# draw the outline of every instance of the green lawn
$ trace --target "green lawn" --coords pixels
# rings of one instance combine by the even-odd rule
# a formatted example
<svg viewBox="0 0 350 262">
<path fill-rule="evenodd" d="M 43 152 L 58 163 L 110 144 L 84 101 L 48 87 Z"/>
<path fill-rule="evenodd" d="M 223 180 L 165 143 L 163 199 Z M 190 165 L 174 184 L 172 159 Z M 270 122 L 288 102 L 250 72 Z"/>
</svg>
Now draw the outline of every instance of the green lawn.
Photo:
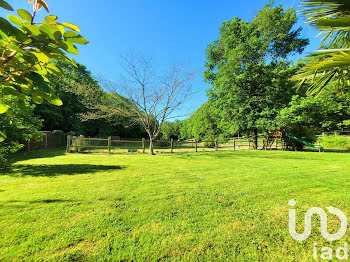
<svg viewBox="0 0 350 262">
<path fill-rule="evenodd" d="M 303 229 L 304 212 L 312 206 L 334 206 L 340 208 L 350 219 L 350 154 L 338 153 L 252 151 L 212 152 L 149 156 L 140 154 L 130 155 L 107 155 L 65 154 L 61 150 L 20 155 L 11 174 L 0 174 L 0 261 L 20 260 L 49 261 L 145 261 L 168 260 L 233 261 L 311 261 L 313 243 L 335 247 L 350 241 L 350 232 L 340 241 L 328 244 L 321 236 L 315 219 L 313 233 L 307 241 L 299 242 L 292 239 L 288 232 L 288 199 L 297 199 L 298 229 Z M 330 233 L 337 231 L 337 219 L 329 214 Z"/>
</svg>

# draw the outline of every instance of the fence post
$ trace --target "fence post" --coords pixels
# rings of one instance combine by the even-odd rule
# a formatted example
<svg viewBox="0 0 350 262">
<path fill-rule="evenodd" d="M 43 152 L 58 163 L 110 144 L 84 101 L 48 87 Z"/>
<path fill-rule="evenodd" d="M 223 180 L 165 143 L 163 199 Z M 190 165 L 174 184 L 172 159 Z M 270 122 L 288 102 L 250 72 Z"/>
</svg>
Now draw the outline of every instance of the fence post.
<svg viewBox="0 0 350 262">
<path fill-rule="evenodd" d="M 218 150 L 218 146 L 217 139 L 215 139 L 215 148 L 217 152 Z"/>
<path fill-rule="evenodd" d="M 236 142 L 234 137 L 233 139 L 233 145 L 235 151 L 236 149 Z"/>
<path fill-rule="evenodd" d="M 84 136 L 82 135 L 80 135 L 79 144 L 78 151 L 79 153 L 83 151 L 82 150 L 84 143 Z"/>
<path fill-rule="evenodd" d="M 70 145 L 71 141 L 70 142 L 71 137 L 69 134 L 67 137 L 67 141 L 66 152 L 68 153 L 70 149 Z"/>
<path fill-rule="evenodd" d="M 173 153 L 173 138 L 171 138 L 171 153 Z"/>
<path fill-rule="evenodd" d="M 112 153 L 111 152 L 111 136 L 109 136 L 108 139 L 108 154 Z"/>
<path fill-rule="evenodd" d="M 48 134 L 49 133 L 45 132 L 45 144 L 47 150 L 48 148 Z"/>
<path fill-rule="evenodd" d="M 276 149 L 278 149 L 278 139 L 276 137 Z"/>
<path fill-rule="evenodd" d="M 195 138 L 195 152 L 198 152 L 197 144 L 197 140 Z"/>
<path fill-rule="evenodd" d="M 250 150 L 251 149 L 249 137 L 248 139 L 248 149 Z"/>
<path fill-rule="evenodd" d="M 320 141 L 318 141 L 318 145 L 319 149 L 318 147 L 319 151 L 320 152 L 321 152 L 320 143 Z"/>
<path fill-rule="evenodd" d="M 145 138 L 142 138 L 142 148 L 144 154 L 145 152 Z"/>
</svg>

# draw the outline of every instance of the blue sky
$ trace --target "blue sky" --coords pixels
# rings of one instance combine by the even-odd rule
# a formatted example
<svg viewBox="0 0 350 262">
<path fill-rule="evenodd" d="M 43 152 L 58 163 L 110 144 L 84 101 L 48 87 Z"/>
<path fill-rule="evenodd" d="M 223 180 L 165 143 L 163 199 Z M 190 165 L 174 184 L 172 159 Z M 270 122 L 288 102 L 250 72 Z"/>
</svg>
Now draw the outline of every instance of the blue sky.
<svg viewBox="0 0 350 262">
<path fill-rule="evenodd" d="M 258 11 L 267 3 L 263 0 L 234 1 L 230 0 L 147 0 L 130 0 L 126 1 L 114 0 L 95 1 L 89 0 L 48 0 L 52 14 L 58 15 L 60 22 L 69 22 L 79 25 L 83 35 L 91 42 L 86 46 L 79 46 L 80 53 L 78 57 L 73 57 L 79 62 L 85 64 L 94 75 L 113 81 L 117 81 L 120 74 L 119 59 L 121 53 L 130 50 L 141 51 L 147 55 L 153 57 L 156 66 L 164 66 L 176 63 L 185 63 L 198 72 L 194 85 L 195 94 L 188 103 L 186 112 L 194 111 L 207 101 L 205 90 L 209 87 L 203 80 L 203 73 L 205 60 L 205 49 L 210 42 L 218 38 L 218 30 L 223 21 L 230 20 L 237 16 L 246 20 L 251 20 Z M 319 46 L 320 38 L 315 38 L 318 33 L 300 19 L 299 24 L 304 27 L 303 36 L 310 38 L 311 43 L 306 50 L 307 53 L 314 50 Z M 31 8 L 27 0 L 7 0 L 16 8 Z M 278 0 L 274 3 L 288 7 L 292 6 L 298 9 L 299 0 Z M 5 12 L 1 11 L 0 15 L 4 16 Z"/>
</svg>

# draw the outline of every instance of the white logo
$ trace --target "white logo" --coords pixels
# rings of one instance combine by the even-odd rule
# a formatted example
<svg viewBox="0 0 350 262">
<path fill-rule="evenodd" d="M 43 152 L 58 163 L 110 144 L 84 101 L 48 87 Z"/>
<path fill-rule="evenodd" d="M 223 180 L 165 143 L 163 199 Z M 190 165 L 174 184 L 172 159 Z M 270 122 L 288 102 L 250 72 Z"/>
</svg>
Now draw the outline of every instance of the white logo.
<svg viewBox="0 0 350 262">
<path fill-rule="evenodd" d="M 314 214 L 319 215 L 320 219 L 320 230 L 322 235 L 326 240 L 331 241 L 335 241 L 341 239 L 345 234 L 347 230 L 347 218 L 344 213 L 340 210 L 334 207 L 325 207 L 330 213 L 335 215 L 339 218 L 341 222 L 341 226 L 338 232 L 334 234 L 328 233 L 327 224 L 327 215 L 325 211 L 321 208 L 317 207 L 313 207 L 308 210 L 305 215 L 304 227 L 304 231 L 301 235 L 296 232 L 296 209 L 289 209 L 289 233 L 295 240 L 300 241 L 304 241 L 310 236 L 311 232 L 311 219 Z M 296 201 L 293 199 L 288 201 L 291 207 L 295 207 Z"/>
</svg>

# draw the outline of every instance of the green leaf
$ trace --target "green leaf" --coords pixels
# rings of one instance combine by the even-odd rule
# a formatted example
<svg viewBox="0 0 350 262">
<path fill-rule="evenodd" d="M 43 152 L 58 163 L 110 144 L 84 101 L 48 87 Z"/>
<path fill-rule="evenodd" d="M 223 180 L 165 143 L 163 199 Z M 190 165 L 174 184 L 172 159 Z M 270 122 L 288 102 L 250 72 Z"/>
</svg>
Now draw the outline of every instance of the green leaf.
<svg viewBox="0 0 350 262">
<path fill-rule="evenodd" d="M 1 131 L 0 132 L 0 142 L 2 142 L 7 138 L 5 134 Z"/>
<path fill-rule="evenodd" d="M 0 18 L 0 30 L 8 36 L 11 37 L 15 37 L 18 41 L 23 42 L 27 40 L 28 38 L 24 33 L 12 25 L 5 19 L 1 17 Z"/>
<path fill-rule="evenodd" d="M 31 53 L 34 54 L 40 62 L 44 64 L 48 63 L 49 59 L 49 58 L 45 53 L 38 51 L 36 52 Z"/>
<path fill-rule="evenodd" d="M 31 93 L 31 89 L 28 87 L 21 87 L 22 94 L 23 93 L 27 95 L 29 95 Z"/>
<path fill-rule="evenodd" d="M 8 95 L 17 96 L 19 93 L 16 88 L 15 88 L 12 86 L 2 86 L 2 94 L 4 95 Z M 1 113 L 1 109 L 0 111 Z"/>
<path fill-rule="evenodd" d="M 27 32 L 34 36 L 38 36 L 41 35 L 40 28 L 35 24 L 32 25 L 30 22 L 26 22 L 26 24 L 25 22 L 23 26 L 26 30 L 27 28 Z"/>
<path fill-rule="evenodd" d="M 56 27 L 49 25 L 45 25 L 45 24 L 41 26 L 40 27 L 40 31 L 48 35 L 51 39 L 56 40 L 60 40 L 62 37 L 62 33 L 61 35 L 60 29 L 59 31 Z"/>
<path fill-rule="evenodd" d="M 48 64 L 47 66 L 47 70 L 52 74 L 59 76 L 62 75 L 62 72 L 56 65 L 52 64 Z"/>
<path fill-rule="evenodd" d="M 32 21 L 32 15 L 26 10 L 22 9 L 18 9 L 17 12 L 20 17 L 25 21 L 30 22 Z"/>
<path fill-rule="evenodd" d="M 26 94 L 20 93 L 17 95 L 18 99 L 22 100 L 22 101 L 26 99 L 28 97 L 25 95 Z"/>
<path fill-rule="evenodd" d="M 23 26 L 24 22 L 18 17 L 13 15 L 8 15 L 8 17 L 9 21 L 10 21 L 14 24 L 19 26 Z"/>
<path fill-rule="evenodd" d="M 62 106 L 63 104 L 62 100 L 55 95 L 53 94 L 51 94 L 48 98 L 47 96 L 47 101 L 51 104 L 57 106 Z"/>
<path fill-rule="evenodd" d="M 73 30 L 77 32 L 80 32 L 79 26 L 78 28 L 76 25 L 69 23 L 63 23 L 60 25 L 62 25 L 67 28 Z"/>
<path fill-rule="evenodd" d="M 55 24 L 57 25 L 54 25 L 61 33 L 63 35 L 65 31 L 63 26 L 61 25 Z"/>
<path fill-rule="evenodd" d="M 64 37 L 66 41 L 72 42 L 84 45 L 88 43 L 88 42 L 85 38 L 78 34 L 74 32 L 70 31 L 66 31 L 64 34 Z"/>
<path fill-rule="evenodd" d="M 32 86 L 36 86 L 34 87 L 44 92 L 50 93 L 51 90 L 44 78 L 39 74 L 35 72 L 31 71 L 30 71 L 26 73 L 25 76 L 28 80 L 32 81 Z"/>
<path fill-rule="evenodd" d="M 9 108 L 9 106 L 4 104 L 0 102 L 0 114 L 3 114 L 7 112 Z"/>
<path fill-rule="evenodd" d="M 27 53 L 22 56 L 25 61 L 31 64 L 36 64 L 38 62 L 38 58 L 32 53 Z"/>
<path fill-rule="evenodd" d="M 59 47 L 72 54 L 78 55 L 78 50 L 74 44 L 70 42 L 66 41 L 62 41 L 59 43 Z"/>
<path fill-rule="evenodd" d="M 35 65 L 33 68 L 38 74 L 43 75 L 47 75 L 47 71 L 45 67 L 40 65 Z"/>
<path fill-rule="evenodd" d="M 0 0 L 0 7 L 1 7 L 9 11 L 14 11 L 14 10 L 11 5 L 6 2 L 2 0 Z"/>
<path fill-rule="evenodd" d="M 52 24 L 51 25 L 56 23 L 58 19 L 58 17 L 54 15 L 48 15 L 50 16 L 46 16 L 45 19 L 48 23 L 48 24 Z"/>
<path fill-rule="evenodd" d="M 43 97 L 36 93 L 33 93 L 32 95 L 32 99 L 34 103 L 38 104 L 42 104 L 44 100 Z"/>
</svg>

